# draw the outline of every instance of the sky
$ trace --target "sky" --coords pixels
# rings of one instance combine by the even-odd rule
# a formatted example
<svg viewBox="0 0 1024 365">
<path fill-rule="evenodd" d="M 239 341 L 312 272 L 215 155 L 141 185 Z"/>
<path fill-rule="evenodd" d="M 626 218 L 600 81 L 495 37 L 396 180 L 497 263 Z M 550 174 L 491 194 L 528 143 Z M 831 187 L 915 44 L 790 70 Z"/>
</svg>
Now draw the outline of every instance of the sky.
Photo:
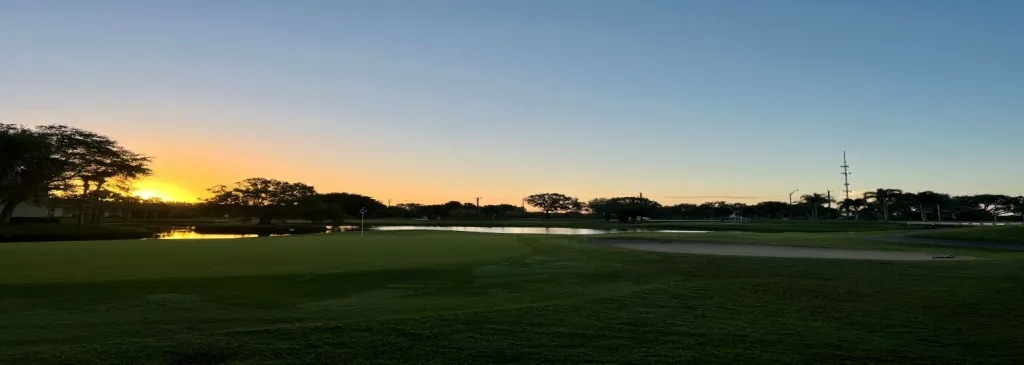
<svg viewBox="0 0 1024 365">
<path fill-rule="evenodd" d="M 106 134 L 131 149 L 154 157 L 154 176 L 138 184 L 141 193 L 180 199 L 202 198 L 209 187 L 257 176 L 304 182 L 323 192 L 340 191 L 367 194 L 387 203 L 464 201 L 517 204 L 531 193 L 558 192 L 586 199 L 640 194 L 666 204 L 685 202 L 786 200 L 791 191 L 841 194 L 843 150 L 849 159 L 851 189 L 857 192 L 883 187 L 917 191 L 1024 194 L 1024 141 L 1024 2 L 1016 1 L 430 1 L 184 1 L 92 1 L 0 0 L 0 122 L 30 125 L 62 123 Z"/>
</svg>

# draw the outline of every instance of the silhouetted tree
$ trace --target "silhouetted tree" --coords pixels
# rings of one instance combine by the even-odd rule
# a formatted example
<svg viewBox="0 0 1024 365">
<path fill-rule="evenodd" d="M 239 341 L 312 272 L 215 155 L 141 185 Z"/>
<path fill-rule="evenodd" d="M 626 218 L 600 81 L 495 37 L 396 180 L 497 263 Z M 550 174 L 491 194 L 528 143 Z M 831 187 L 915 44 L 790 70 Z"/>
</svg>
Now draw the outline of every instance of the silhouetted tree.
<svg viewBox="0 0 1024 365">
<path fill-rule="evenodd" d="M 317 223 L 327 221 L 336 226 L 344 223 L 344 214 L 341 207 L 338 203 L 321 201 L 317 195 L 305 198 L 299 205 L 300 213 L 301 217 Z"/>
<path fill-rule="evenodd" d="M 753 206 L 754 214 L 760 217 L 771 218 L 784 218 L 790 209 L 790 205 L 788 203 L 779 201 L 767 201 L 758 203 Z"/>
<path fill-rule="evenodd" d="M 56 157 L 56 147 L 46 136 L 26 128 L 9 124 L 0 124 L 0 203 L 3 207 L 0 211 L 0 224 L 8 224 L 16 206 L 26 201 L 44 198 L 64 177 L 65 163 Z"/>
<path fill-rule="evenodd" d="M 337 204 L 345 215 L 352 217 L 358 217 L 361 209 L 366 208 L 367 212 L 367 217 L 374 217 L 378 211 L 387 208 L 385 204 L 371 197 L 359 194 L 347 193 L 327 193 L 318 195 L 317 200 L 326 203 L 332 203 Z"/>
<path fill-rule="evenodd" d="M 987 194 L 982 194 L 978 195 L 970 196 L 966 199 L 969 205 L 988 213 L 991 216 L 994 223 L 998 221 L 998 216 L 1011 210 L 1013 202 L 1011 197 L 1005 195 Z"/>
<path fill-rule="evenodd" d="M 941 221 L 941 204 L 949 199 L 949 195 L 941 194 L 931 191 L 924 191 L 913 195 L 913 201 L 916 205 L 917 209 L 921 216 L 921 221 L 927 221 L 927 212 L 934 208 Z"/>
<path fill-rule="evenodd" d="M 867 202 L 864 198 L 860 198 L 854 199 L 848 198 L 839 203 L 840 210 L 845 212 L 850 213 L 854 216 L 855 220 L 859 220 L 860 210 L 867 206 Z"/>
<path fill-rule="evenodd" d="M 621 222 L 640 222 L 642 217 L 648 217 L 655 214 L 661 208 L 660 204 L 649 199 L 637 197 L 617 197 L 604 199 L 602 210 L 616 217 Z"/>
<path fill-rule="evenodd" d="M 1024 196 L 1018 196 L 1011 199 L 1011 211 L 1021 216 L 1022 221 L 1024 221 Z"/>
<path fill-rule="evenodd" d="M 485 205 L 480 208 L 480 212 L 484 217 L 489 218 L 495 218 L 517 214 L 520 214 L 524 211 L 521 207 L 509 204 L 502 204 L 498 205 Z"/>
<path fill-rule="evenodd" d="M 0 176 L 6 189 L 4 210 L 13 211 L 14 206 L 27 199 L 39 197 L 53 191 L 79 196 L 79 223 L 85 223 L 86 202 L 93 201 L 93 221 L 98 223 L 102 202 L 110 199 L 114 186 L 123 189 L 133 180 L 150 174 L 150 157 L 127 150 L 108 137 L 84 130 L 64 125 L 46 125 L 31 129 L 5 124 L 0 127 L 0 134 L 8 146 L 4 148 L 6 156 L 0 167 L 6 176 Z M 0 222 L 6 221 L 4 212 L 0 210 Z M 32 140 L 30 145 L 20 144 Z"/>
<path fill-rule="evenodd" d="M 889 205 L 898 197 L 902 194 L 902 190 L 898 189 L 880 188 L 876 190 L 867 192 L 863 195 L 866 200 L 872 200 L 882 208 L 883 215 L 885 223 L 889 221 Z"/>
<path fill-rule="evenodd" d="M 814 194 L 804 195 L 800 198 L 811 207 L 813 214 L 813 219 L 818 220 L 818 211 L 821 206 L 833 201 L 825 195 L 818 193 L 812 193 Z"/>
<path fill-rule="evenodd" d="M 275 217 L 287 208 L 294 207 L 300 204 L 303 200 L 316 194 L 315 189 L 311 186 L 300 183 L 292 183 L 278 180 L 263 178 L 250 178 L 236 183 L 231 187 L 221 185 L 208 189 L 214 196 L 205 200 L 208 202 L 241 208 L 249 216 L 255 216 L 259 218 L 259 224 L 270 224 Z"/>
<path fill-rule="evenodd" d="M 531 195 L 526 198 L 526 202 L 530 205 L 541 209 L 546 218 L 550 218 L 551 213 L 578 211 L 583 208 L 577 198 L 572 197 L 557 193 L 543 193 Z"/>
</svg>

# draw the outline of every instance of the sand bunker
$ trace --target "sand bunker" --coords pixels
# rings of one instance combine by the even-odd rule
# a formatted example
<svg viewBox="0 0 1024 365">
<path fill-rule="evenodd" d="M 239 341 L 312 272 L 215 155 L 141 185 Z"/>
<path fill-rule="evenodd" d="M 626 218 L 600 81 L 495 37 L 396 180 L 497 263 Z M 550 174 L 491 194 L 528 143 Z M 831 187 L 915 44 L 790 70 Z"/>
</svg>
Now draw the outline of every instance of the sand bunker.
<svg viewBox="0 0 1024 365">
<path fill-rule="evenodd" d="M 895 261 L 944 261 L 973 259 L 972 257 L 958 256 L 950 258 L 944 257 L 949 253 L 934 254 L 915 252 L 863 250 L 769 245 L 751 244 L 715 243 L 693 242 L 674 242 L 662 243 L 657 241 L 638 239 L 592 239 L 593 242 L 612 245 L 618 247 L 647 251 L 698 254 L 765 257 L 806 258 L 835 259 L 882 260 Z"/>
</svg>

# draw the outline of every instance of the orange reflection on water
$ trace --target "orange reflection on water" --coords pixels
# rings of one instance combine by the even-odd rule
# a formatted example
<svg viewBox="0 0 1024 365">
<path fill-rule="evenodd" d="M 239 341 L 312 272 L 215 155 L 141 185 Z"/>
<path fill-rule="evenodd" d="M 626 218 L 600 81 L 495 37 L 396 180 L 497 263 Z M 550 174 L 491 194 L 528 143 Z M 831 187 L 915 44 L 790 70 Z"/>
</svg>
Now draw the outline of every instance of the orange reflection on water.
<svg viewBox="0 0 1024 365">
<path fill-rule="evenodd" d="M 155 239 L 224 239 L 247 238 L 259 237 L 257 234 L 205 234 L 199 233 L 189 230 L 181 229 L 183 230 L 174 230 L 167 232 L 162 232 L 156 235 Z"/>
</svg>

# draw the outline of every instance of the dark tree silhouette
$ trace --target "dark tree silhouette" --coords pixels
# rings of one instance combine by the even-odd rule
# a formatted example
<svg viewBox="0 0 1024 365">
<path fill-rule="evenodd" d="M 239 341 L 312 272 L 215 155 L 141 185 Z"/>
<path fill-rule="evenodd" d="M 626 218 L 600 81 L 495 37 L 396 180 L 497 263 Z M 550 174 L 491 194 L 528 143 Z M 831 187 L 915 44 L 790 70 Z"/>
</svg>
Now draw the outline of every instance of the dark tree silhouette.
<svg viewBox="0 0 1024 365">
<path fill-rule="evenodd" d="M 292 183 L 278 180 L 263 178 L 250 178 L 236 183 L 232 187 L 221 185 L 208 189 L 214 196 L 205 200 L 210 203 L 239 208 L 247 215 L 259 217 L 259 224 L 270 224 L 273 219 L 290 207 L 295 207 L 306 199 L 315 195 L 315 189 L 311 186 L 301 183 Z"/>
<path fill-rule="evenodd" d="M 811 206 L 813 214 L 813 219 L 816 220 L 818 219 L 818 210 L 821 206 L 833 201 L 825 195 L 818 193 L 812 193 L 814 194 L 804 195 L 801 198 L 804 202 Z"/>
<path fill-rule="evenodd" d="M 5 145 L 0 170 L 2 170 L 4 208 L 0 213 L 0 222 L 7 222 L 14 207 L 25 200 L 42 198 L 50 191 L 79 196 L 79 223 L 85 223 L 87 201 L 94 201 L 93 221 L 98 223 L 101 202 L 112 197 L 110 183 L 115 182 L 120 187 L 128 186 L 131 181 L 150 174 L 150 157 L 127 150 L 109 137 L 65 125 L 48 125 L 31 129 L 5 124 L 0 126 L 0 137 Z"/>
<path fill-rule="evenodd" d="M 839 205 L 840 210 L 854 216 L 855 220 L 859 220 L 859 215 L 860 210 L 867 206 L 866 200 L 862 198 L 853 199 L 847 198 L 840 202 Z"/>
<path fill-rule="evenodd" d="M 648 217 L 657 213 L 661 206 L 660 204 L 647 198 L 635 197 L 616 197 L 605 200 L 603 210 L 617 217 L 620 222 L 640 222 L 642 217 Z"/>
<path fill-rule="evenodd" d="M 371 197 L 359 194 L 347 193 L 326 193 L 317 195 L 317 200 L 327 203 L 332 203 L 337 204 L 345 215 L 352 217 L 358 217 L 362 208 L 366 208 L 367 212 L 367 217 L 375 216 L 377 212 L 387 208 L 385 204 Z"/>
<path fill-rule="evenodd" d="M 546 218 L 550 218 L 551 213 L 578 211 L 582 209 L 582 205 L 577 198 L 572 197 L 557 193 L 543 193 L 531 195 L 526 198 L 527 203 L 542 210 Z"/>
<path fill-rule="evenodd" d="M 869 191 L 864 194 L 864 198 L 867 200 L 872 200 L 881 206 L 883 213 L 883 220 L 888 223 L 889 219 L 889 205 L 897 199 L 902 194 L 902 190 L 898 189 L 880 188 L 873 191 Z"/>
</svg>

